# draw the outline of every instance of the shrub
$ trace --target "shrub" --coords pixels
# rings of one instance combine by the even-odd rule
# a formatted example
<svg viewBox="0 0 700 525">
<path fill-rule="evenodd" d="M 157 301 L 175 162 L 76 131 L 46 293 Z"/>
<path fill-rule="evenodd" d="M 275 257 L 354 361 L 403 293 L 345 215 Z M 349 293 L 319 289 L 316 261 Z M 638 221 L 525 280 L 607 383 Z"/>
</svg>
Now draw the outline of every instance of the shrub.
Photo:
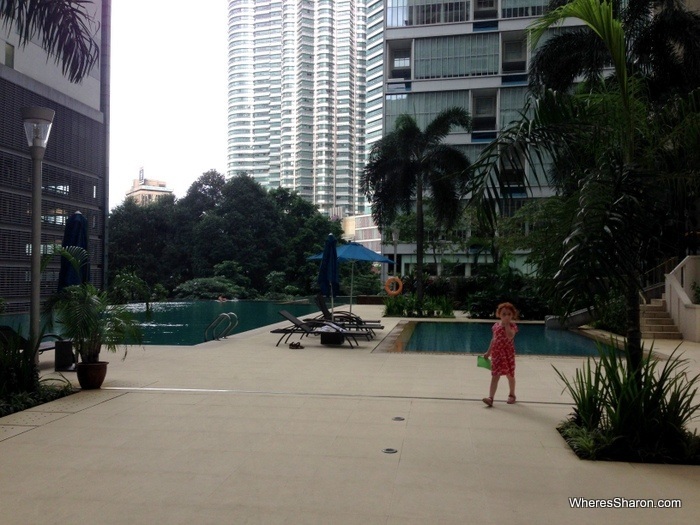
<svg viewBox="0 0 700 525">
<path fill-rule="evenodd" d="M 391 317 L 415 317 L 419 316 L 415 294 L 404 294 L 392 297 L 387 297 L 384 301 L 385 307 L 384 316 Z M 421 316 L 450 317 L 454 317 L 454 311 L 451 298 L 446 296 L 441 297 L 425 297 Z"/>
<path fill-rule="evenodd" d="M 174 293 L 177 298 L 193 300 L 200 299 L 217 299 L 220 295 L 229 299 L 236 298 L 242 298 L 248 293 L 236 285 L 231 281 L 222 277 L 213 277 L 211 278 L 199 278 L 187 281 L 175 288 Z"/>
<path fill-rule="evenodd" d="M 700 375 L 689 376 L 687 362 L 674 354 L 662 365 L 648 352 L 636 374 L 630 371 L 629 364 L 623 356 L 599 345 L 599 357 L 597 361 L 589 358 L 582 369 L 577 370 L 573 378 L 569 379 L 555 369 L 574 401 L 574 414 L 557 428 L 580 458 L 642 462 L 700 464 L 700 436 L 689 431 L 686 427 L 700 407 L 694 399 L 697 392 Z"/>
<path fill-rule="evenodd" d="M 22 342 L 18 336 L 11 336 L 1 335 L 0 340 L 0 417 L 57 399 L 73 392 L 71 383 L 66 380 L 40 380 L 38 369 L 35 363 L 34 352 L 25 351 L 21 348 Z"/>
<path fill-rule="evenodd" d="M 595 314 L 596 320 L 591 324 L 597 328 L 621 335 L 625 335 L 627 331 L 627 310 L 626 301 L 623 294 L 611 293 L 608 297 L 596 296 L 595 301 Z"/>
</svg>

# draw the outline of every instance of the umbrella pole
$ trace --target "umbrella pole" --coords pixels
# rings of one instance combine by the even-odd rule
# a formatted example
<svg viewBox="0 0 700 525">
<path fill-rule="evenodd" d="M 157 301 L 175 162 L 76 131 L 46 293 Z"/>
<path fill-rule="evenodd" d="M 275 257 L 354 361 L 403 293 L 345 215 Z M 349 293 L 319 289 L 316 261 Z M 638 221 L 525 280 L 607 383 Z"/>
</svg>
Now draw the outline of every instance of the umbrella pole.
<svg viewBox="0 0 700 525">
<path fill-rule="evenodd" d="M 354 288 L 354 268 L 355 262 L 353 259 L 351 269 L 351 281 L 350 306 L 349 310 L 352 315 L 352 307 Z"/>
<path fill-rule="evenodd" d="M 334 292 L 333 287 L 331 282 L 329 280 L 329 285 L 331 301 L 331 321 L 335 320 L 334 319 Z"/>
</svg>

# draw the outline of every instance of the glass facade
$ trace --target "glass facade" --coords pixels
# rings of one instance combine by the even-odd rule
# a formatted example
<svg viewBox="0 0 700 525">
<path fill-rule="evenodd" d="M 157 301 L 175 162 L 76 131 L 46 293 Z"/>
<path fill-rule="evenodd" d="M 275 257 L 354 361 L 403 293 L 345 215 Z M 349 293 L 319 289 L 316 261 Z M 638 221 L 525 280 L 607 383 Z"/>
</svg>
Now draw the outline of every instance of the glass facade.
<svg viewBox="0 0 700 525">
<path fill-rule="evenodd" d="M 301 0 L 293 3 L 269 0 L 229 0 L 229 79 L 228 174 L 247 173 L 268 188 L 283 187 L 296 191 L 329 216 L 342 216 L 356 213 L 364 207 L 358 198 L 358 181 L 364 159 L 366 91 L 366 0 Z M 382 19 L 375 16 L 372 23 L 381 25 Z"/>
</svg>

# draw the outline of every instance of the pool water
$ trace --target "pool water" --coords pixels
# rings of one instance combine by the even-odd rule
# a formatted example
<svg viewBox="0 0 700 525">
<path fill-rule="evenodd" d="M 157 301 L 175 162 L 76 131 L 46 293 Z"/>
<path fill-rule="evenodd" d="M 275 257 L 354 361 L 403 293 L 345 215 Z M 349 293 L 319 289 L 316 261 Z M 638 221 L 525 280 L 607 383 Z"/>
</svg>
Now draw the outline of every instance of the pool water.
<svg viewBox="0 0 700 525">
<path fill-rule="evenodd" d="M 407 330 L 413 328 L 413 332 L 404 347 L 404 351 L 419 352 L 441 352 L 483 354 L 488 350 L 492 335 L 491 328 L 494 323 L 418 322 L 408 325 Z M 515 338 L 516 355 L 585 356 L 597 356 L 596 342 L 588 338 L 568 331 L 547 329 L 542 325 L 534 325 L 518 324 L 518 333 Z"/>
<path fill-rule="evenodd" d="M 234 312 L 237 316 L 240 324 L 229 335 L 233 335 L 267 325 L 284 321 L 278 312 L 283 309 L 300 318 L 318 310 L 318 305 L 296 303 L 290 304 L 265 301 L 234 301 L 222 302 L 214 301 L 174 302 L 152 303 L 150 315 L 146 313 L 145 303 L 129 305 L 129 309 L 140 324 L 144 334 L 143 343 L 147 345 L 195 345 L 204 342 L 204 333 L 208 326 L 222 313 Z"/>
</svg>

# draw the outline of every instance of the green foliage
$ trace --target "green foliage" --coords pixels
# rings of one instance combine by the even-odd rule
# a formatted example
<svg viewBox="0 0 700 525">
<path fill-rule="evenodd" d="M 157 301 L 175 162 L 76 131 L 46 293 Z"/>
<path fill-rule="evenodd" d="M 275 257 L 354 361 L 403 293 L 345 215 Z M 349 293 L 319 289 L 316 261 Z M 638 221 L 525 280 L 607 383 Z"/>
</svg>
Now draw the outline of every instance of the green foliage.
<svg viewBox="0 0 700 525">
<path fill-rule="evenodd" d="M 183 283 L 177 287 L 174 291 L 176 298 L 188 300 L 216 300 L 220 295 L 230 300 L 235 298 L 242 299 L 249 298 L 249 292 L 233 283 L 229 280 L 222 277 L 212 277 L 210 278 L 198 278 Z"/>
<path fill-rule="evenodd" d="M 453 107 L 442 110 L 424 129 L 420 128 L 414 116 L 407 114 L 400 115 L 396 120 L 394 129 L 374 144 L 361 179 L 361 191 L 370 199 L 373 218 L 382 230 L 392 223 L 401 209 L 407 212 L 415 206 L 416 220 L 416 236 L 417 274 L 416 289 L 419 302 L 423 301 L 424 296 L 423 283 L 424 243 L 426 231 L 424 220 L 424 191 L 433 197 L 428 203 L 434 214 L 436 226 L 451 227 L 459 218 L 462 205 L 461 198 L 465 184 L 470 161 L 459 149 L 443 142 L 449 133 L 456 128 L 471 129 L 471 117 L 466 109 Z"/>
<path fill-rule="evenodd" d="M 422 308 L 419 308 L 417 294 L 409 293 L 385 298 L 384 303 L 385 307 L 384 316 L 389 317 L 423 317 L 427 316 L 431 317 L 450 318 L 454 318 L 454 311 L 451 299 L 448 297 L 431 297 L 424 300 Z"/>
<path fill-rule="evenodd" d="M 519 310 L 521 319 L 531 320 L 543 318 L 552 311 L 539 291 L 539 279 L 523 276 L 521 272 L 506 266 L 497 269 L 484 267 L 478 275 L 466 279 L 458 286 L 465 293 L 462 305 L 466 305 L 465 313 L 474 318 L 488 319 L 494 317 L 498 304 L 505 302 L 511 302 Z"/>
<path fill-rule="evenodd" d="M 155 302 L 159 302 L 166 301 L 169 295 L 168 291 L 162 284 L 156 283 L 153 287 L 151 293 L 151 301 Z"/>
<path fill-rule="evenodd" d="M 5 395 L 0 395 L 0 417 L 31 408 L 71 394 L 75 392 L 71 383 L 65 379 L 61 380 L 53 378 L 49 380 L 40 380 L 36 389 L 31 391 L 18 391 Z"/>
<path fill-rule="evenodd" d="M 0 298 L 0 314 L 1 314 L 5 311 L 6 307 L 6 303 L 4 299 L 1 296 Z"/>
<path fill-rule="evenodd" d="M 597 360 L 589 358 L 583 368 L 577 370 L 571 380 L 555 368 L 574 402 L 574 412 L 571 418 L 559 426 L 559 430 L 580 457 L 590 459 L 648 462 L 700 464 L 700 438 L 686 428 L 700 407 L 700 403 L 695 401 L 700 375 L 690 376 L 687 361 L 677 356 L 675 352 L 665 361 L 659 361 L 649 352 L 643 359 L 636 373 L 631 372 L 629 360 L 609 348 L 599 346 L 599 356 Z"/>
<path fill-rule="evenodd" d="M 153 289 L 158 283 L 169 291 L 194 278 L 224 277 L 248 292 L 236 292 L 236 297 L 253 296 L 268 291 L 266 277 L 271 272 L 283 272 L 286 285 L 296 286 L 303 294 L 310 295 L 314 289 L 319 264 L 306 258 L 322 250 L 325 237 L 330 232 L 341 238 L 342 230 L 339 222 L 330 220 L 297 194 L 285 189 L 277 189 L 269 192 L 247 175 L 240 175 L 227 179 L 213 170 L 202 175 L 190 188 L 181 200 L 165 199 L 146 206 L 139 206 L 129 200 L 112 210 L 109 220 L 109 281 L 113 282 L 117 274 L 126 270 L 135 272 Z"/>
<path fill-rule="evenodd" d="M 126 270 L 118 273 L 112 281 L 109 293 L 110 300 L 115 304 L 124 304 L 132 302 L 149 302 L 151 298 L 151 291 L 148 285 L 144 280 L 137 276 L 135 272 Z"/>
<path fill-rule="evenodd" d="M 595 320 L 592 325 L 597 328 L 621 335 L 625 335 L 627 330 L 627 304 L 623 294 L 612 291 L 605 296 L 596 296 L 595 301 Z"/>
<path fill-rule="evenodd" d="M 354 282 L 352 285 L 354 298 L 360 295 L 376 295 L 382 290 L 383 286 L 379 279 L 379 275 L 374 270 L 371 264 L 366 263 L 356 262 L 354 270 Z M 341 294 L 350 295 L 352 276 L 351 277 L 352 263 L 341 262 L 339 266 L 340 274 L 340 286 Z"/>
<path fill-rule="evenodd" d="M 47 308 L 54 313 L 59 326 L 59 332 L 66 338 L 72 340 L 76 355 L 85 363 L 99 362 L 99 355 L 103 345 L 111 352 L 116 352 L 118 347 L 124 346 L 124 357 L 126 357 L 126 343 L 139 344 L 142 339 L 142 330 L 124 305 L 110 305 L 107 293 L 96 289 L 92 284 L 84 283 L 80 285 L 69 286 L 63 289 L 48 302 Z"/>
<path fill-rule="evenodd" d="M 282 291 L 285 286 L 286 281 L 284 272 L 276 271 L 271 271 L 265 278 L 268 291 L 274 293 L 278 293 Z"/>
<path fill-rule="evenodd" d="M 693 297 L 692 300 L 694 304 L 700 304 L 700 286 L 697 282 L 693 282 L 691 286 L 691 289 L 693 293 Z M 0 303 L 0 311 L 2 311 L 1 308 L 2 305 Z"/>
<path fill-rule="evenodd" d="M 1 334 L 0 339 L 0 399 L 6 399 L 16 394 L 25 392 L 29 393 L 36 392 L 39 387 L 39 373 L 35 361 L 35 352 L 25 349 L 20 337 L 16 335 L 9 335 Z"/>
</svg>

